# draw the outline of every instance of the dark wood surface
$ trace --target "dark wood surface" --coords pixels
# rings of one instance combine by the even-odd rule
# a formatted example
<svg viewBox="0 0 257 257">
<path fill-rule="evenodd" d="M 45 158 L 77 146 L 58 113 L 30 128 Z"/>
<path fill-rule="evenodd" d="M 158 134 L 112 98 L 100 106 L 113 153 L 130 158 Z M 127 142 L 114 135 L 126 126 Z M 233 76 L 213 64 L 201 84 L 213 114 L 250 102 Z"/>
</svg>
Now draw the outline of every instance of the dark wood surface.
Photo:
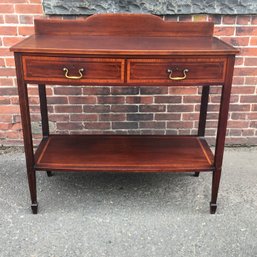
<svg viewBox="0 0 257 257">
<path fill-rule="evenodd" d="M 191 170 L 211 171 L 214 169 L 213 162 L 213 155 L 204 139 L 198 137 L 188 136 L 135 136 L 131 135 L 127 136 L 115 135 L 51 135 L 47 140 L 43 140 L 36 156 L 36 169 L 48 170 L 77 171 L 124 171 L 136 172 L 145 171 L 159 172 L 168 171 L 193 171 Z"/>
<path fill-rule="evenodd" d="M 112 35 L 121 36 L 137 36 L 142 35 L 150 37 L 156 36 L 165 37 L 182 36 L 195 37 L 199 36 L 210 37 L 213 33 L 213 23 L 209 22 L 197 22 L 197 26 L 192 26 L 192 22 L 174 22 L 164 21 L 162 18 L 148 14 L 124 14 L 103 14 L 93 15 L 84 20 L 62 20 L 60 23 L 58 20 L 40 19 L 35 19 L 35 35 L 65 35 L 69 36 L 88 35 L 95 35 L 108 36 Z"/>
<path fill-rule="evenodd" d="M 172 22 L 164 21 L 158 17 L 152 15 L 110 14 L 103 14 L 90 17 L 84 21 L 46 20 L 48 19 L 35 20 L 35 34 L 23 41 L 11 47 L 11 51 L 19 52 L 38 53 L 82 54 L 93 55 L 136 55 L 167 55 L 171 54 L 175 55 L 180 54 L 194 55 L 198 54 L 207 55 L 215 55 L 219 54 L 224 55 L 237 53 L 237 50 L 224 42 L 212 37 L 213 29 L 213 23 L 209 22 Z"/>
<path fill-rule="evenodd" d="M 215 213 L 217 206 L 217 199 L 221 173 L 232 80 L 235 57 L 238 50 L 218 39 L 213 37 L 213 23 L 205 22 L 169 22 L 152 15 L 130 14 L 104 14 L 92 16 L 82 21 L 70 20 L 66 21 L 48 19 L 35 21 L 35 34 L 17 44 L 10 49 L 15 52 L 15 59 L 27 168 L 33 213 L 37 213 L 36 170 L 57 171 L 85 171 L 115 171 L 152 172 L 195 171 L 197 176 L 201 171 L 212 171 L 213 175 L 210 209 L 211 213 Z M 193 137 L 189 136 L 103 136 L 49 135 L 45 84 L 57 84 L 66 85 L 119 85 L 123 86 L 134 85 L 155 86 L 188 85 L 192 86 L 199 85 L 204 86 L 202 93 L 198 135 Z M 208 145 L 204 139 L 210 86 L 219 84 L 222 86 L 222 92 L 216 142 L 215 155 L 213 156 Z M 32 138 L 27 87 L 27 83 L 35 83 L 39 84 L 40 103 L 43 128 L 43 139 L 34 156 Z M 65 68 L 69 69 L 68 73 L 63 72 Z"/>
</svg>

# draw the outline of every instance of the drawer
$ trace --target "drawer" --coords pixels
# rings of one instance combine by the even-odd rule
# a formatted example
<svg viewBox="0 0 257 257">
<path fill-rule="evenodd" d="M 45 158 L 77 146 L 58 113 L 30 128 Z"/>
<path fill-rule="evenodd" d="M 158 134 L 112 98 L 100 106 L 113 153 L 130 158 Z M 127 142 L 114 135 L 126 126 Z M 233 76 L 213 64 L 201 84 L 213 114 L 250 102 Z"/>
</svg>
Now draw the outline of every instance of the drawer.
<svg viewBox="0 0 257 257">
<path fill-rule="evenodd" d="M 219 58 L 192 58 L 188 57 L 188 58 L 182 57 L 184 58 L 158 59 L 132 59 L 128 60 L 127 82 L 140 84 L 141 83 L 151 83 L 155 84 L 164 83 L 169 85 L 176 84 L 198 84 L 206 83 L 210 84 L 223 83 L 225 79 L 226 58 L 223 57 Z"/>
<path fill-rule="evenodd" d="M 88 58 L 66 57 L 55 57 L 33 56 L 23 56 L 23 64 L 24 78 L 26 82 L 32 82 L 57 83 L 63 84 L 90 83 L 124 83 L 124 65 L 125 61 L 122 59 L 98 58 Z"/>
</svg>

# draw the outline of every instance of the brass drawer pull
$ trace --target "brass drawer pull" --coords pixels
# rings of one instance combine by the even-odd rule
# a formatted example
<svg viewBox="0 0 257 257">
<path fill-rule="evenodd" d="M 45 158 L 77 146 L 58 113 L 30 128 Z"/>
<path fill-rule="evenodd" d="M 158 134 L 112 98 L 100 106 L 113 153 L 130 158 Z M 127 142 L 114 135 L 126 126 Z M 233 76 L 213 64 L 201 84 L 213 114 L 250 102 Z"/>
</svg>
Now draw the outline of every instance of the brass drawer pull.
<svg viewBox="0 0 257 257">
<path fill-rule="evenodd" d="M 168 69 L 167 71 L 169 74 L 169 78 L 170 80 L 174 80 L 179 81 L 177 80 L 182 80 L 186 79 L 187 75 L 187 71 L 188 72 L 190 71 L 188 69 L 184 69 L 183 71 L 183 75 L 185 76 L 181 77 L 172 77 L 173 70 L 172 69 Z"/>
<path fill-rule="evenodd" d="M 78 76 L 70 76 L 68 75 L 69 71 L 67 68 L 63 68 L 63 71 L 66 73 L 64 74 L 66 78 L 71 79 L 81 79 L 83 77 L 83 73 L 81 73 L 85 70 L 82 68 L 78 70 L 78 71 L 80 75 Z"/>
</svg>

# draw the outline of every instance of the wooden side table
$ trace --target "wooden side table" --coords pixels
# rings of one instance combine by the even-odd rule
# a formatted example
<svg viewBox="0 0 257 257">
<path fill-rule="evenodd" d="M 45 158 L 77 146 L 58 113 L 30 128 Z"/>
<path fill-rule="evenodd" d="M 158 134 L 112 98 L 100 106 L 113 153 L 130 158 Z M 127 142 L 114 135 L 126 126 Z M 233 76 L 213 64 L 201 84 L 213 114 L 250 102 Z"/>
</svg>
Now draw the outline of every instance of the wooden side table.
<svg viewBox="0 0 257 257">
<path fill-rule="evenodd" d="M 52 171 L 102 171 L 125 172 L 197 172 L 209 171 L 213 173 L 212 192 L 210 207 L 211 213 L 215 213 L 217 206 L 217 198 L 221 172 L 225 138 L 235 54 L 239 51 L 213 36 L 213 23 L 205 22 L 167 22 L 153 15 L 141 14 L 99 14 L 90 17 L 83 21 L 71 20 L 35 20 L 35 34 L 22 41 L 11 48 L 15 55 L 17 78 L 26 158 L 27 170 L 33 213 L 37 213 L 38 207 L 36 188 L 36 171 L 45 170 L 50 175 Z M 72 85 L 151 86 L 203 86 L 200 113 L 198 134 L 194 136 L 168 136 L 100 135 L 58 135 L 49 133 L 47 102 L 45 84 L 52 85 Z M 209 88 L 213 85 L 222 85 L 222 91 L 215 154 L 211 151 L 204 137 L 208 102 Z M 30 82 L 38 84 L 42 122 L 42 130 L 43 138 L 34 154 L 32 138 L 27 86 Z"/>
</svg>

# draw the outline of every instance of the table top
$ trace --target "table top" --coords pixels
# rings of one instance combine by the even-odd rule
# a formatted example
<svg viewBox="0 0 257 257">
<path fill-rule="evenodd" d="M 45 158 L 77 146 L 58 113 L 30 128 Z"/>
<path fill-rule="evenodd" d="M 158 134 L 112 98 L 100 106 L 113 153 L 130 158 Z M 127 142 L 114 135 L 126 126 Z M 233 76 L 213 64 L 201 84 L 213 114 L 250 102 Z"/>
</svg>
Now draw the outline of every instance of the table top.
<svg viewBox="0 0 257 257">
<path fill-rule="evenodd" d="M 213 30 L 213 23 L 207 22 L 176 22 L 164 21 L 157 16 L 142 14 L 108 14 L 100 14 L 89 17 L 83 21 L 77 20 L 49 20 L 45 19 L 39 20 L 35 20 L 35 34 L 14 45 L 10 50 L 15 52 L 34 53 L 45 53 L 49 54 L 53 53 L 62 54 L 111 55 L 190 55 L 222 55 L 235 54 L 239 52 L 237 49 L 218 39 L 212 36 Z"/>
</svg>

